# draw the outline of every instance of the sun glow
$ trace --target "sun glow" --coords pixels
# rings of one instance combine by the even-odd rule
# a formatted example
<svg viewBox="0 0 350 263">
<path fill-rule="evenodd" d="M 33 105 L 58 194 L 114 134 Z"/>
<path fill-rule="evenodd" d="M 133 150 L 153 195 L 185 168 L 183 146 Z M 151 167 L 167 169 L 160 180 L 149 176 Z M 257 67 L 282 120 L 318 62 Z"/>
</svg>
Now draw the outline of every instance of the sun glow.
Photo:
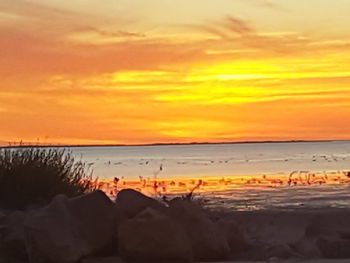
<svg viewBox="0 0 350 263">
<path fill-rule="evenodd" d="M 216 1 L 183 0 L 175 1 L 122 1 L 117 5 L 104 5 L 94 0 L 85 5 L 69 1 L 5 1 L 0 2 L 0 50 L 2 50 L 0 62 L 0 144 L 16 141 L 40 141 L 59 143 L 124 143 L 128 144 L 166 142 L 311 139 L 349 139 L 350 125 L 343 125 L 350 122 L 350 56 L 349 15 L 344 11 L 350 9 L 349 2 L 335 0 L 337 5 L 326 5 L 311 0 L 319 9 L 291 0 L 276 1 L 276 5 L 258 5 L 253 1 L 220 0 Z M 307 22 L 297 22 L 294 16 L 299 13 L 306 14 Z M 334 21 L 333 26 L 322 21 Z"/>
</svg>

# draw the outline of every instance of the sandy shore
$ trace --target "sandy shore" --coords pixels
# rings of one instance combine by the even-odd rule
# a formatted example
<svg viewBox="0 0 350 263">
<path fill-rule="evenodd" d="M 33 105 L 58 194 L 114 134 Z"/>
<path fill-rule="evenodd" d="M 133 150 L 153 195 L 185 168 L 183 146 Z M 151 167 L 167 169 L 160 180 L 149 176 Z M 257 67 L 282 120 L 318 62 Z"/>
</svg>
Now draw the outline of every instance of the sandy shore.
<svg viewBox="0 0 350 263">
<path fill-rule="evenodd" d="M 269 259 L 269 262 L 276 260 L 279 262 L 284 259 L 288 262 L 302 262 L 306 260 L 309 262 L 350 262 L 350 259 L 344 260 L 326 260 L 320 261 L 320 258 L 343 258 L 350 257 L 350 209 L 342 209 L 328 208 L 326 209 L 308 209 L 292 211 L 269 210 L 255 211 L 228 212 L 222 211 L 213 213 L 213 219 L 224 220 L 227 222 L 230 220 L 236 222 L 245 235 L 251 247 L 241 253 L 237 254 L 235 259 L 240 260 L 254 260 Z"/>
</svg>

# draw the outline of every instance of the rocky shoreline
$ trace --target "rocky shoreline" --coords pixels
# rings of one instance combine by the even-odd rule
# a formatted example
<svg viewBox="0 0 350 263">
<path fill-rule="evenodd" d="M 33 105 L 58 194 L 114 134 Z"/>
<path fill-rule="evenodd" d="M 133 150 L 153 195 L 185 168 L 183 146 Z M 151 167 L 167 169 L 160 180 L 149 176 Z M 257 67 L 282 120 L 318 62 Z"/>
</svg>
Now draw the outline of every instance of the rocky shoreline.
<svg viewBox="0 0 350 263">
<path fill-rule="evenodd" d="M 115 201 L 111 201 L 104 192 L 100 191 L 69 199 L 62 195 L 57 196 L 47 207 L 22 211 L 0 212 L 0 262 L 71 263 L 171 262 L 234 261 L 301 260 L 340 259 L 350 258 L 350 209 L 332 209 L 289 211 L 256 211 L 252 212 L 226 211 L 215 211 L 204 209 L 189 197 L 179 197 L 161 201 L 151 198 L 131 189 L 126 189 L 119 192 Z"/>
</svg>

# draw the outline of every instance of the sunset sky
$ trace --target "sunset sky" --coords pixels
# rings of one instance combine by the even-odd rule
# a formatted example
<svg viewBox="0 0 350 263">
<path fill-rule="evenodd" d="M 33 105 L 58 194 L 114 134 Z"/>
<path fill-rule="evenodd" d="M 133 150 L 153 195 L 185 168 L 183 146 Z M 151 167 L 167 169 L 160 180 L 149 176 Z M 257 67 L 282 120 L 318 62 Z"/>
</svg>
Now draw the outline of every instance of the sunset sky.
<svg viewBox="0 0 350 263">
<path fill-rule="evenodd" d="M 5 145 L 15 141 L 69 144 L 130 144 L 164 142 L 208 142 L 262 140 L 295 140 L 350 139 L 350 0 L 175 0 L 0 0 L 0 144 Z"/>
</svg>

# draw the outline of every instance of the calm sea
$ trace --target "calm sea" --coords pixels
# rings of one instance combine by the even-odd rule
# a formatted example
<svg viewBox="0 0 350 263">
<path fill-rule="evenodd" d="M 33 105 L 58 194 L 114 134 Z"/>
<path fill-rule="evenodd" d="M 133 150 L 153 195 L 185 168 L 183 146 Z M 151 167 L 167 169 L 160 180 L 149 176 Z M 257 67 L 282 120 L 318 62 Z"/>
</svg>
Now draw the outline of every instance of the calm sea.
<svg viewBox="0 0 350 263">
<path fill-rule="evenodd" d="M 350 141 L 334 141 L 330 142 L 307 142 L 285 143 L 262 143 L 228 144 L 182 145 L 105 147 L 74 147 L 70 148 L 77 157 L 81 158 L 93 172 L 93 175 L 103 179 L 110 179 L 115 177 L 124 178 L 155 178 L 193 177 L 230 176 L 239 175 L 288 174 L 293 171 L 324 172 L 350 170 Z"/>
</svg>

